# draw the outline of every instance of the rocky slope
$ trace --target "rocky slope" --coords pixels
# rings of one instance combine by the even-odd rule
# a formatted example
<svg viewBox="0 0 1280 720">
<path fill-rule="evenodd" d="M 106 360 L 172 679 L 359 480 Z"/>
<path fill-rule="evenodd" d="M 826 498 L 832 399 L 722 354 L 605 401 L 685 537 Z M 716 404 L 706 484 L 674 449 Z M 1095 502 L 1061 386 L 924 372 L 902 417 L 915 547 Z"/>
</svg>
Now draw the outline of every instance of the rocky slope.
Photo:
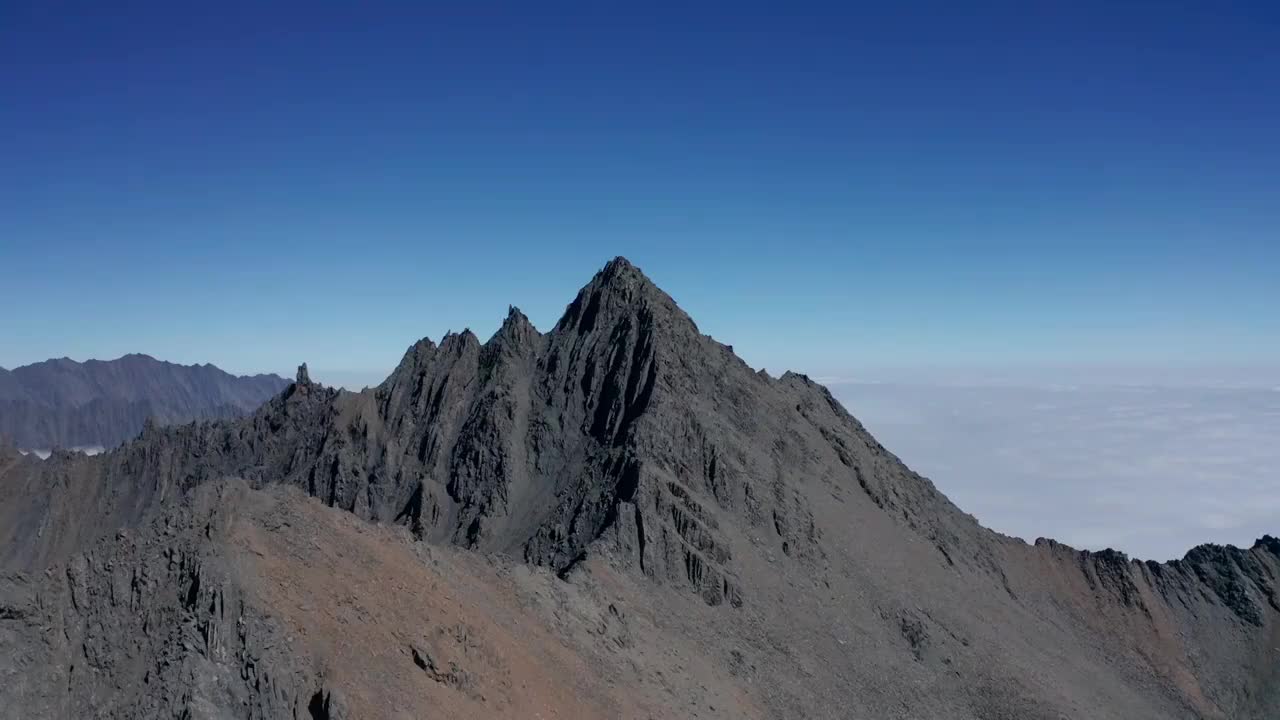
<svg viewBox="0 0 1280 720">
<path fill-rule="evenodd" d="M 1029 544 L 985 530 L 875 441 L 822 387 L 799 375 L 756 372 L 711 338 L 632 265 L 618 258 L 583 288 L 554 328 L 542 334 L 516 309 L 486 343 L 467 332 L 415 343 L 383 385 L 355 395 L 311 383 L 304 365 L 289 388 L 244 420 L 145 428 L 138 440 L 98 458 L 62 453 L 43 463 L 0 449 L 0 657 L 0 705 L 44 715 L 239 717 L 444 717 L 1269 718 L 1280 714 L 1280 541 L 1267 537 L 1248 550 L 1203 545 L 1173 564 L 1142 563 L 1113 552 L 1083 553 L 1045 539 Z"/>
<path fill-rule="evenodd" d="M 81 363 L 64 358 L 22 366 L 11 371 L 0 368 L 0 433 L 24 448 L 42 449 L 90 446 L 113 447 L 137 435 L 148 417 L 167 425 L 201 419 L 227 419 L 246 415 L 289 384 L 277 375 L 233 376 L 211 365 L 184 366 L 160 361 L 145 355 L 131 354 L 112 361 L 91 360 Z"/>
</svg>

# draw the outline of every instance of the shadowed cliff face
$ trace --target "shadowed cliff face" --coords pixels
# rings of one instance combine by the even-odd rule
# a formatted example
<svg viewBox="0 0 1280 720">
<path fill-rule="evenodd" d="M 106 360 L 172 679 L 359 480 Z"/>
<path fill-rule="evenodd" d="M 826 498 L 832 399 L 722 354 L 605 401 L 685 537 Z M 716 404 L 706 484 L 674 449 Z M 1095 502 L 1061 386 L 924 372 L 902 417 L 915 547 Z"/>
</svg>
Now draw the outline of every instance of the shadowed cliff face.
<svg viewBox="0 0 1280 720">
<path fill-rule="evenodd" d="M 654 613 L 650 638 L 674 658 L 685 652 L 724 672 L 703 684 L 649 707 L 652 715 L 691 717 L 682 702 L 703 692 L 736 701 L 698 710 L 710 717 L 750 708 L 775 717 L 1272 718 L 1280 703 L 1275 647 L 1280 646 L 1280 542 L 1266 537 L 1249 550 L 1204 546 L 1171 564 L 1132 562 L 1119 553 L 1082 553 L 1044 539 L 1032 545 L 987 531 L 876 442 L 823 387 L 790 372 L 779 379 L 752 371 L 726 347 L 699 333 L 693 321 L 629 262 L 617 258 L 580 291 L 556 326 L 543 335 L 514 307 L 497 333 L 484 343 L 468 331 L 414 344 L 385 383 L 357 395 L 312 384 L 303 367 L 295 383 L 245 420 L 146 429 L 137 441 L 97 459 L 63 454 L 43 463 L 0 452 L 0 563 L 21 574 L 13 587 L 60 586 L 62 569 L 120 542 L 116 532 L 178 511 L 203 489 L 239 477 L 255 488 L 292 485 L 331 508 L 378 524 L 403 527 L 410 538 L 515 558 L 589 595 L 575 610 L 621 621 L 617 606 L 640 603 Z M 582 642 L 587 656 L 604 647 L 635 667 L 645 666 L 639 650 L 601 632 Z M 301 659 L 273 660 L 280 668 L 323 661 L 333 650 L 310 645 Z M 408 666 L 448 679 L 444 665 L 423 659 Z M 649 699 L 648 679 L 619 685 Z M 345 693 L 358 693 L 363 679 L 347 677 Z M 243 582 L 233 569 L 225 582 Z"/>
</svg>

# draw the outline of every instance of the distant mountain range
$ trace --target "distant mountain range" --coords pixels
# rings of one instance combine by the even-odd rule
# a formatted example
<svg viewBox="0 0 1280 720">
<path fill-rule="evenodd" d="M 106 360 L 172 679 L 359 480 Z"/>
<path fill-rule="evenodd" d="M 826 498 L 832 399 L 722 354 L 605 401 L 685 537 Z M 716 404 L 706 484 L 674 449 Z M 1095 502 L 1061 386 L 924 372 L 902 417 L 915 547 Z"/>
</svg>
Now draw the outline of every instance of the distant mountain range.
<svg viewBox="0 0 1280 720">
<path fill-rule="evenodd" d="M 53 359 L 8 370 L 0 368 L 0 436 L 8 436 L 20 448 L 39 449 L 99 446 L 110 448 L 138 435 L 148 417 L 162 425 L 184 423 L 199 419 L 230 419 L 249 413 L 288 385 L 288 381 L 276 375 L 234 376 L 210 364 L 188 366 L 161 361 L 144 354 L 129 354 L 115 360 L 77 362 L 67 358 Z"/>
</svg>

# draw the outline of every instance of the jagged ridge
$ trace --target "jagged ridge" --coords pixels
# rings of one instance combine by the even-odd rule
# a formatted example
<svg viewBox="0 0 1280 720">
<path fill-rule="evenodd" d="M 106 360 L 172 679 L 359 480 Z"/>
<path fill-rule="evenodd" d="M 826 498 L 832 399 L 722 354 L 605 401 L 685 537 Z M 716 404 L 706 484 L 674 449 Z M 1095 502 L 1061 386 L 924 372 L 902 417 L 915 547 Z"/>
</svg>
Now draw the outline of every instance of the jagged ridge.
<svg viewBox="0 0 1280 720">
<path fill-rule="evenodd" d="M 904 643 L 912 662 L 938 670 L 975 653 L 971 610 L 1010 616 L 1090 658 L 1088 665 L 1059 670 L 1118 707 L 1139 695 L 1155 715 L 1259 717 L 1278 702 L 1273 666 L 1259 659 L 1276 628 L 1280 542 L 1265 536 L 1250 550 L 1201 546 L 1173 564 L 1139 563 L 1114 552 L 1082 553 L 1045 539 L 1031 545 L 987 531 L 876 442 L 825 388 L 794 372 L 775 379 L 752 371 L 726 347 L 701 334 L 692 320 L 628 261 L 611 261 L 577 295 L 553 330 L 540 334 L 514 306 L 499 330 L 484 344 L 469 330 L 415 343 L 385 382 L 361 394 L 340 392 L 312 383 L 304 365 L 288 389 L 245 421 L 147 429 L 137 441 L 100 459 L 66 456 L 39 466 L 16 459 L 24 485 L 5 479 L 6 565 L 37 569 L 59 562 L 113 529 L 136 523 L 169 499 L 226 476 L 294 485 L 327 504 L 376 522 L 403 524 L 421 539 L 512 555 L 566 577 L 594 555 L 657 586 L 695 592 L 707 605 L 740 607 L 747 618 L 772 611 L 775 592 L 797 583 L 813 588 L 792 599 L 829 623 L 860 617 Z M 942 674 L 978 717 L 1020 706 L 1020 717 L 1051 717 L 1061 702 L 1030 673 L 991 661 L 977 665 L 978 679 Z M 924 597 L 967 598 L 960 611 Z M 87 511 L 100 519 L 90 527 L 72 520 Z M 1106 678 L 1094 674 L 1097 663 L 1118 668 Z M 1136 690 L 1153 677 L 1158 690 Z M 1011 686 L 1013 695 L 988 696 Z"/>
</svg>

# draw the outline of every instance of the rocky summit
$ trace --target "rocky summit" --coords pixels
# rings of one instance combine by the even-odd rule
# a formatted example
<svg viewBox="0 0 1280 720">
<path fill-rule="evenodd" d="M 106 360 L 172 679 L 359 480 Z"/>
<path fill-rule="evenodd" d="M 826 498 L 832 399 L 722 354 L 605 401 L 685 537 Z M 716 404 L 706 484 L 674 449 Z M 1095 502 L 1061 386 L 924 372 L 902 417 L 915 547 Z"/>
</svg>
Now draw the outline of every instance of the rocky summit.
<svg viewBox="0 0 1280 720">
<path fill-rule="evenodd" d="M 821 386 L 802 375 L 758 373 L 709 336 L 638 269 L 621 257 L 607 264 L 574 298 L 555 327 L 542 333 L 516 308 L 484 343 L 469 331 L 414 343 L 382 385 L 356 394 L 314 384 L 303 365 L 293 383 L 249 417 L 165 427 L 150 423 L 134 441 L 97 457 L 57 452 L 46 462 L 0 447 L 0 715 L 28 718 L 651 718 L 1260 719 L 1280 717 L 1280 540 L 1266 536 L 1249 549 L 1205 545 L 1170 563 L 1141 562 L 1114 551 L 1082 552 L 1043 538 L 1031 544 L 987 530 L 882 446 Z"/>
</svg>

